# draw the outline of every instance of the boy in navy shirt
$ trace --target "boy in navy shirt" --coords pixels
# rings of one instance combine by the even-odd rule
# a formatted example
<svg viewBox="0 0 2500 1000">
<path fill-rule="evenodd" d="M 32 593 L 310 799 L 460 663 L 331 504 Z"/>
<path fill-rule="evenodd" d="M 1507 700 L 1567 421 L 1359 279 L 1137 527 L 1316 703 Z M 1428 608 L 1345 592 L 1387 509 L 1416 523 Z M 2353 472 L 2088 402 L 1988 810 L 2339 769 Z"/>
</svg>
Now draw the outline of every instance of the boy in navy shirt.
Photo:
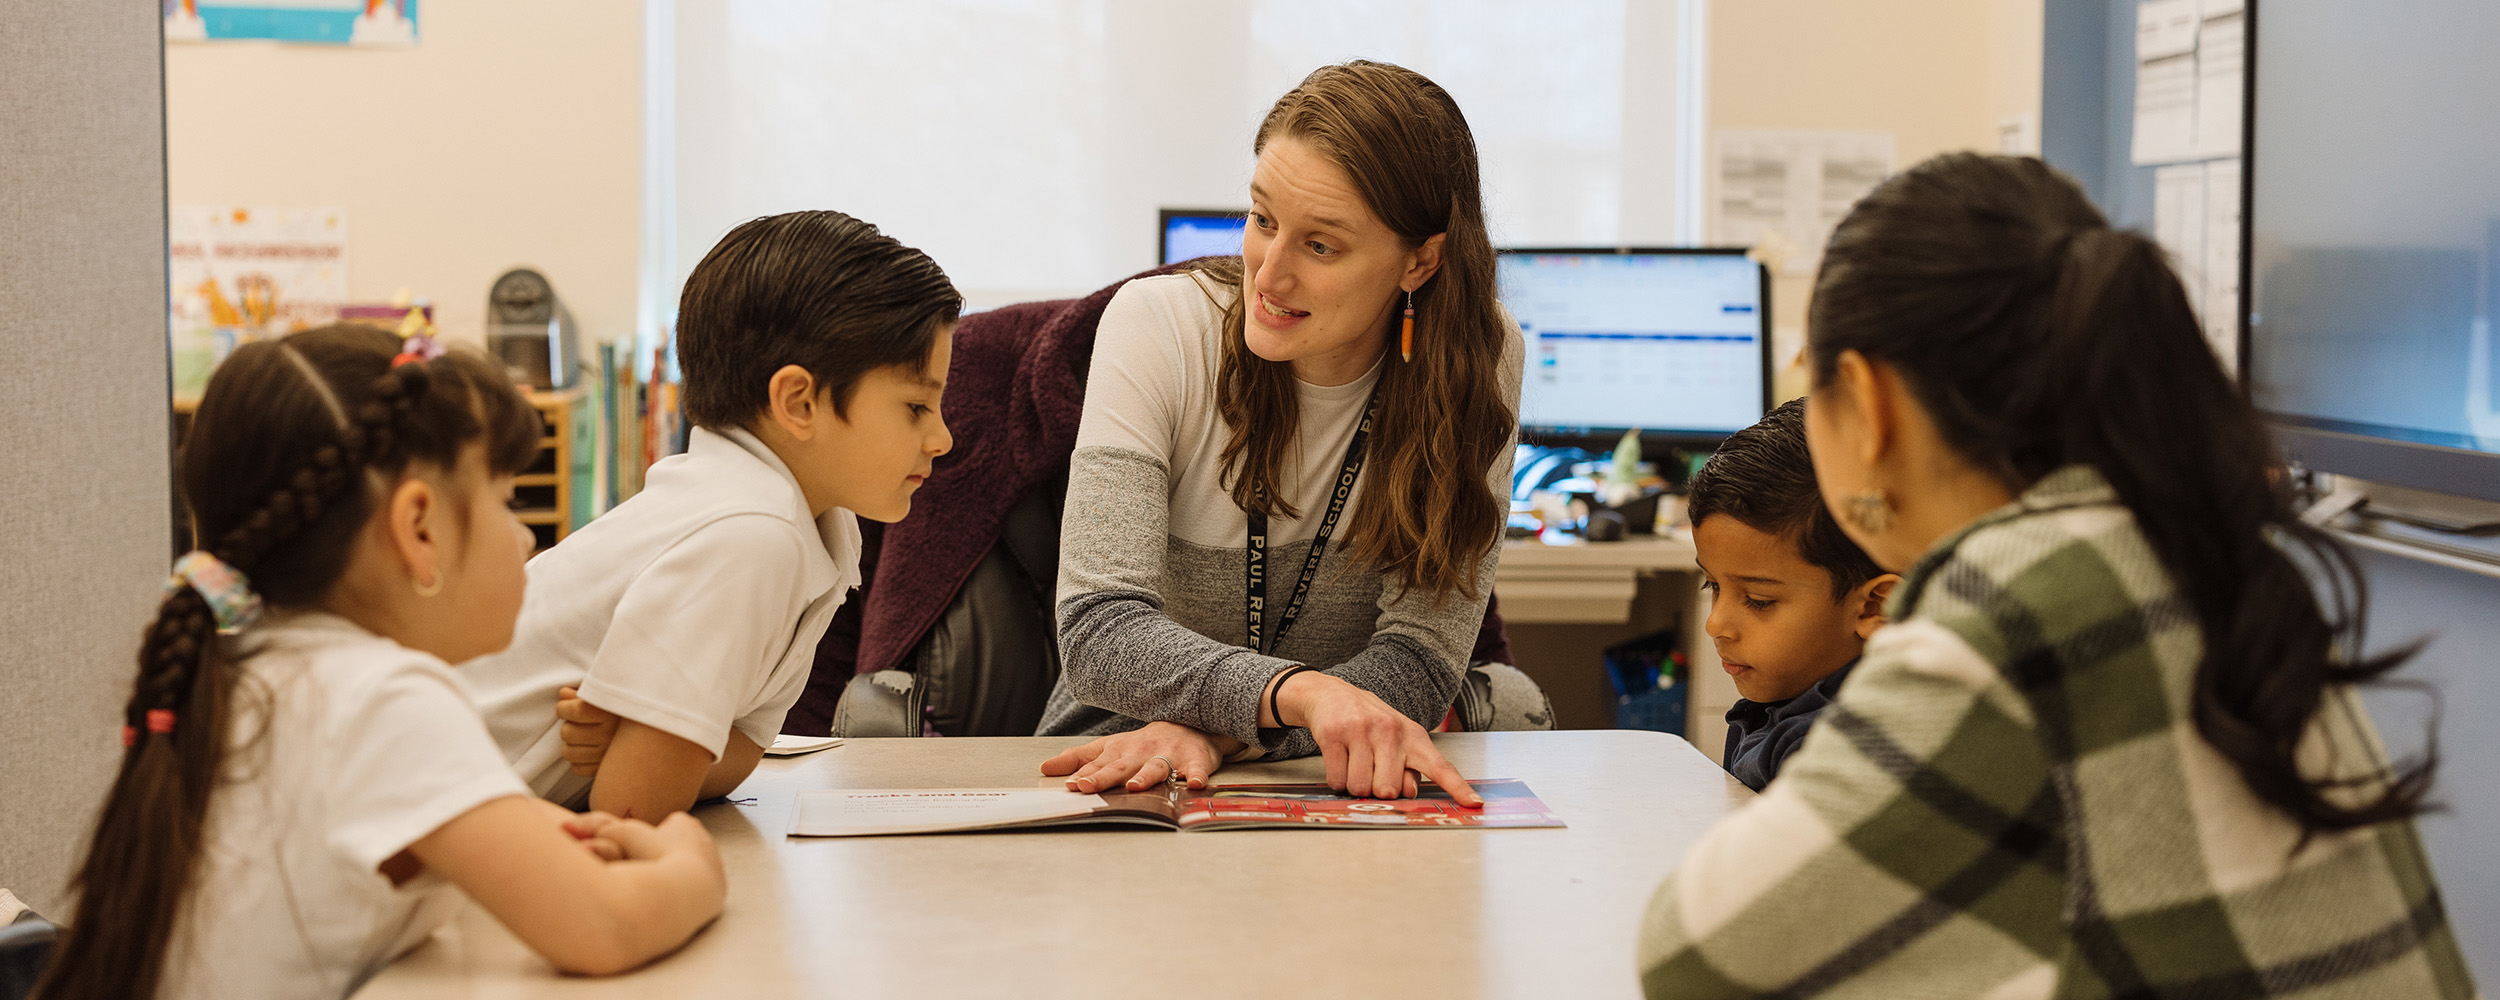
<svg viewBox="0 0 2500 1000">
<path fill-rule="evenodd" d="M 1689 484 L 1689 512 L 1699 563 L 1712 600 L 1705 628 L 1742 698 L 1728 711 L 1724 768 L 1757 792 L 1776 776 L 1783 760 L 1801 744 L 1819 710 L 1829 704 L 1871 634 L 1885 623 L 1883 603 L 1899 577 L 1882 571 L 1836 524 L 1819 493 L 1802 426 L 1803 399 L 1778 407 L 1758 423 L 1727 438 Z"/>
</svg>

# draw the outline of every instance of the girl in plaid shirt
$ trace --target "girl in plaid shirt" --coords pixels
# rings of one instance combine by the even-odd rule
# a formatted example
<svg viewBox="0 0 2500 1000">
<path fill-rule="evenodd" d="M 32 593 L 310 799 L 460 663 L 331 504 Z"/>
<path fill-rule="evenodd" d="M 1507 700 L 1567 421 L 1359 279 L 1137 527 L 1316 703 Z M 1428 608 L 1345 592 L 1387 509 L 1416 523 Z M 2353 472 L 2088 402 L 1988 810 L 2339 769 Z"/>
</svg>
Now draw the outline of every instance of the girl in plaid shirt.
<svg viewBox="0 0 2500 1000">
<path fill-rule="evenodd" d="M 1651 997 L 2469 997 L 2474 994 L 2413 824 L 2429 787 L 2431 761 L 2390 764 L 2352 688 L 2396 669 L 2403 654 L 2356 659 L 2363 611 L 2353 557 L 2297 517 L 2270 467 L 2272 443 L 2203 340 L 2183 289 L 2151 240 L 2110 226 L 2073 184 L 2035 159 L 1953 154 L 1928 161 L 1871 192 L 1833 233 L 1810 308 L 1808 438 L 1822 494 L 1849 536 L 1903 579 L 1861 661 L 1767 792 L 1705 836 L 1654 898 L 1640 940 L 1644 986 Z"/>
</svg>

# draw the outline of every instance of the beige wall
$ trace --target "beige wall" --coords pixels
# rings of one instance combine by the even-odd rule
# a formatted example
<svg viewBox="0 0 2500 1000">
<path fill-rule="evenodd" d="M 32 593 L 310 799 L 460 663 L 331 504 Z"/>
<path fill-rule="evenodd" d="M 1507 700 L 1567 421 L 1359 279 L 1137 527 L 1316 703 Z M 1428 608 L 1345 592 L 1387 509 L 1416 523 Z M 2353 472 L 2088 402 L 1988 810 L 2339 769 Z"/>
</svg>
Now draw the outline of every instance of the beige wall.
<svg viewBox="0 0 2500 1000">
<path fill-rule="evenodd" d="M 1817 129 L 1890 132 L 1895 138 L 1899 168 L 1954 150 L 1999 151 L 2001 121 L 2028 114 L 2035 137 L 2040 95 L 2043 0 L 1721 0 L 1710 5 L 1709 129 Z M 1805 373 L 1789 364 L 1801 347 L 1812 277 L 1774 272 L 1774 354 L 1781 366 L 1774 391 L 1782 400 L 1805 392 Z M 1693 743 L 1714 750 L 1724 737 L 1724 713 L 1737 696 L 1731 681 L 1720 671 L 1702 671 L 1692 693 Z M 1514 631 L 1514 648 L 1546 641 L 1534 628 Z M 1546 652 L 1540 648 L 1521 652 L 1523 661 Z"/>
<path fill-rule="evenodd" d="M 422 6 L 421 43 L 410 50 L 240 43 L 176 44 L 165 47 L 167 172 L 171 204 L 345 207 L 349 223 L 349 294 L 360 302 L 382 302 L 403 286 L 434 302 L 439 325 L 453 338 L 479 339 L 488 285 L 507 268 L 530 265 L 545 273 L 591 340 L 627 337 L 634 330 L 641 230 L 642 5 L 621 0 L 430 0 Z"/>
<path fill-rule="evenodd" d="M 1720 0 L 1710 6 L 1709 129 L 1829 129 L 1891 132 L 1897 139 L 1898 166 L 1907 167 L 1937 153 L 1969 149 L 1997 151 L 1999 120 L 2027 112 L 2036 123 L 2040 89 L 2042 0 Z M 1775 343 L 1782 364 L 1796 351 L 1811 283 L 1810 276 L 1776 276 L 1772 317 L 1781 329 Z M 1802 383 L 1792 376 L 1779 380 L 1783 397 L 1802 392 Z"/>
<path fill-rule="evenodd" d="M 2044 0 L 1988 0 L 1986 18 L 1987 71 L 1986 86 L 1988 112 L 1998 121 L 2019 116 L 2027 119 L 2028 133 L 2019 148 L 2007 148 L 2002 151 L 2037 155 L 2043 79 Z"/>
</svg>

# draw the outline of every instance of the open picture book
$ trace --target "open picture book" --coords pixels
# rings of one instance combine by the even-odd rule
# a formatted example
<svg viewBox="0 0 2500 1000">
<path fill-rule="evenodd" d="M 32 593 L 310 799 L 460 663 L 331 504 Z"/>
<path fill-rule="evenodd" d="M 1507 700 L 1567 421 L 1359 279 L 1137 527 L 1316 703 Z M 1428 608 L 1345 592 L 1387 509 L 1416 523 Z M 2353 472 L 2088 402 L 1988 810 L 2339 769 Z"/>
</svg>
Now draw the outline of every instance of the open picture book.
<svg viewBox="0 0 2500 1000">
<path fill-rule="evenodd" d="M 1562 827 L 1566 824 L 1517 779 L 1485 779 L 1469 783 L 1486 802 L 1480 809 L 1461 806 L 1437 786 L 1426 783 L 1416 799 L 1356 798 L 1320 783 L 1215 785 L 1194 791 L 1164 789 L 1143 793 L 1080 794 L 1057 788 L 893 789 L 812 790 L 800 793 L 790 836 L 857 836 L 1039 829 L 1108 825 L 1142 826 L 1184 831 L 1259 829 L 1446 829 L 1496 827 Z"/>
</svg>

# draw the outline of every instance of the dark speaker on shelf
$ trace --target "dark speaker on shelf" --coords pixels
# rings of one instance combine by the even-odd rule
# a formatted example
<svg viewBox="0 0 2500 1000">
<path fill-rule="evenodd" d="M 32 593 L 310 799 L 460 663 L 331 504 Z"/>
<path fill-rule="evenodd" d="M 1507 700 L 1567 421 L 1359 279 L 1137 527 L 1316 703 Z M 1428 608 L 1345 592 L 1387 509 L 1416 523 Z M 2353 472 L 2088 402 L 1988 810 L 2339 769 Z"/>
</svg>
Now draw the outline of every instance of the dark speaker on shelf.
<svg viewBox="0 0 2500 1000">
<path fill-rule="evenodd" d="M 579 347 L 574 319 L 544 276 L 532 269 L 516 268 L 500 276 L 490 288 L 485 329 L 488 350 L 506 366 L 516 383 L 542 389 L 570 388 L 579 378 Z"/>
</svg>

